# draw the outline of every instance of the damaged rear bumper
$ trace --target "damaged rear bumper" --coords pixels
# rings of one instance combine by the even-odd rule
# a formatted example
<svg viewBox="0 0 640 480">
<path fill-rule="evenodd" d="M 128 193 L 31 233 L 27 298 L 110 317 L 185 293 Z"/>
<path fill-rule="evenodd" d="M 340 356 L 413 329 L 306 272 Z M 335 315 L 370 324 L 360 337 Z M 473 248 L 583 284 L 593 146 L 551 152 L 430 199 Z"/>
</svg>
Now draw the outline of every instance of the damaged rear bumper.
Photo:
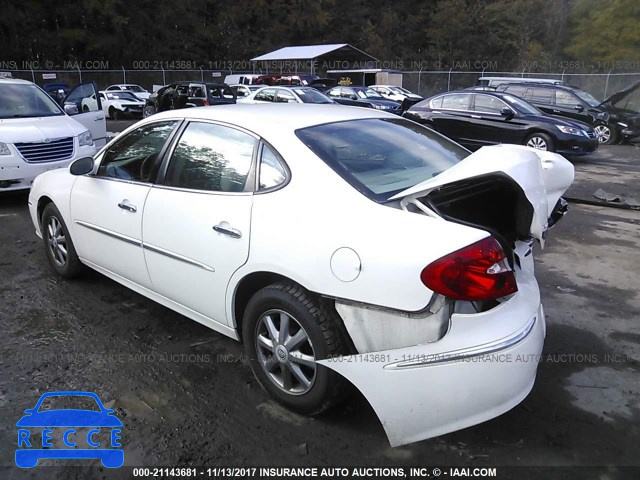
<svg viewBox="0 0 640 480">
<path fill-rule="evenodd" d="M 428 344 L 383 351 L 372 354 L 360 354 L 324 360 L 320 362 L 343 376 L 360 390 L 376 412 L 393 447 L 433 437 L 471 426 L 501 415 L 522 401 L 533 387 L 545 333 L 545 321 L 537 283 L 531 273 L 520 270 L 518 274 L 519 291 L 506 301 L 486 312 L 470 314 L 452 314 L 450 330 L 441 340 Z"/>
</svg>

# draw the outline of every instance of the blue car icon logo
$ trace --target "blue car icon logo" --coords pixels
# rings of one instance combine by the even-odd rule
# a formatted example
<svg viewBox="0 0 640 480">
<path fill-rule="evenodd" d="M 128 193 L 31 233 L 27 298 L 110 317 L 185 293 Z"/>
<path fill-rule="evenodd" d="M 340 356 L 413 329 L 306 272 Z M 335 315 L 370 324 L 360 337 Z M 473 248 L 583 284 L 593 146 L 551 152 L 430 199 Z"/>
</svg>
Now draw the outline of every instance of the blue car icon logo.
<svg viewBox="0 0 640 480">
<path fill-rule="evenodd" d="M 91 392 L 72 391 L 47 392 L 42 395 L 34 408 L 25 410 L 25 415 L 17 422 L 18 432 L 18 447 L 15 452 L 15 461 L 17 466 L 23 468 L 34 468 L 40 459 L 100 459 L 105 468 L 118 468 L 124 464 L 124 453 L 120 441 L 123 424 L 114 414 L 114 410 L 105 408 L 97 395 Z M 82 409 L 64 409 L 40 410 L 43 402 L 52 397 L 76 397 L 70 399 L 95 400 L 98 410 Z M 63 444 L 65 448 L 54 448 L 54 442 Z M 87 430 L 86 434 L 81 433 L 80 429 Z M 41 442 L 37 439 L 40 432 Z"/>
</svg>

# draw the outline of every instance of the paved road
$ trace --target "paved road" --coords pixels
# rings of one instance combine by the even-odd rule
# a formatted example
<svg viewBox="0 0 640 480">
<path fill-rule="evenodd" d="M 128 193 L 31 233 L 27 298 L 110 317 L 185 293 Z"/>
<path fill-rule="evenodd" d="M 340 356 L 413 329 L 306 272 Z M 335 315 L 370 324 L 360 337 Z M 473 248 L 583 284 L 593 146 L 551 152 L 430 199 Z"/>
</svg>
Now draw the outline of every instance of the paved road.
<svg viewBox="0 0 640 480">
<path fill-rule="evenodd" d="M 148 300 L 93 272 L 78 281 L 65 281 L 55 276 L 47 265 L 41 242 L 35 237 L 26 209 L 26 194 L 7 194 L 0 196 L 0 329 L 0 439 L 0 465 L 13 465 L 16 434 L 15 421 L 45 392 L 53 390 L 95 390 L 125 423 L 123 439 L 126 465 L 364 465 L 607 465 L 640 465 L 640 275 L 640 213 L 632 211 L 577 205 L 551 233 L 547 248 L 539 256 L 538 274 L 548 321 L 547 341 L 535 388 L 520 406 L 494 420 L 456 433 L 391 450 L 371 408 L 356 391 L 344 405 L 314 419 L 297 416 L 275 405 L 257 385 L 244 359 L 240 345 Z M 75 470 L 47 470 L 47 478 L 88 478 L 94 475 L 104 478 L 107 473 L 80 467 Z M 569 471 L 564 478 L 595 478 L 592 471 Z M 611 466 L 605 478 L 632 478 Z M 8 467 L 0 475 L 5 478 L 24 473 Z M 517 478 L 541 478 L 536 472 L 520 472 Z M 32 478 L 45 478 L 40 467 L 27 473 Z M 623 152 L 632 147 L 609 147 L 603 151 Z M 601 184 L 608 182 L 609 175 L 601 175 Z"/>
</svg>

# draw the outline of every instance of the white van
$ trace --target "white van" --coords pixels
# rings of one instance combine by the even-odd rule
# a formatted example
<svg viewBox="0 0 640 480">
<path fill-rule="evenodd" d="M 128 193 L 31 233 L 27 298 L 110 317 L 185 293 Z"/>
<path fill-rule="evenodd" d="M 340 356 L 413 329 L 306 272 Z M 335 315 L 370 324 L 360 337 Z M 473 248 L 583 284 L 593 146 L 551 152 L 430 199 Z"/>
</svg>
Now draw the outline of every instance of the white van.
<svg viewBox="0 0 640 480">
<path fill-rule="evenodd" d="M 224 80 L 224 83 L 228 85 L 240 84 L 249 85 L 254 84 L 256 80 L 260 75 L 258 74 L 250 74 L 244 73 L 246 74 L 235 74 L 227 75 Z"/>
<path fill-rule="evenodd" d="M 106 119 L 98 98 L 96 103 L 96 87 L 92 84 L 81 84 L 71 90 L 63 102 L 64 110 L 38 86 L 29 81 L 6 78 L 0 78 L 0 192 L 12 190 L 29 189 L 36 176 L 48 170 L 67 167 L 70 163 L 79 158 L 93 156 L 106 142 Z"/>
<path fill-rule="evenodd" d="M 563 85 L 566 85 L 562 80 L 545 78 L 521 77 L 503 77 L 481 76 L 478 80 L 476 85 L 479 86 L 492 87 L 496 87 L 501 84 L 510 83 L 539 83 Z"/>
</svg>

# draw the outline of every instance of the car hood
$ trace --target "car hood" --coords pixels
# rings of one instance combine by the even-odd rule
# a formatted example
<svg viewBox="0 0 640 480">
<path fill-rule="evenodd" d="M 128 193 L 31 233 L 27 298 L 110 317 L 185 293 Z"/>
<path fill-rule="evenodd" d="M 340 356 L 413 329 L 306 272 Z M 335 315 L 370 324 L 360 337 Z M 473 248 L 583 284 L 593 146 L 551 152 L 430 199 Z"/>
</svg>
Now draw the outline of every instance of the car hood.
<svg viewBox="0 0 640 480">
<path fill-rule="evenodd" d="M 640 80 L 622 90 L 619 91 L 613 94 L 604 100 L 601 104 L 602 105 L 608 104 L 612 104 L 617 102 L 632 92 L 640 87 Z"/>
<path fill-rule="evenodd" d="M 545 123 L 551 126 L 558 125 L 562 125 L 575 128 L 583 129 L 588 131 L 592 129 L 592 126 L 586 123 L 571 119 L 571 121 L 565 117 L 550 115 L 525 115 L 524 118 L 526 118 Z"/>
<path fill-rule="evenodd" d="M 7 119 L 0 119 L 0 142 L 9 143 L 19 143 L 46 142 L 47 139 L 52 140 L 67 137 L 76 136 L 87 130 L 85 127 L 72 118 L 66 115 L 58 115 L 60 116 Z"/>
<path fill-rule="evenodd" d="M 86 410 L 51 410 L 23 416 L 17 423 L 16 426 L 21 427 L 119 427 L 123 426 L 122 422 L 116 417 L 102 412 Z"/>
<path fill-rule="evenodd" d="M 519 185 L 533 209 L 533 213 L 530 228 L 530 235 L 538 240 L 543 247 L 549 219 L 562 194 L 568 189 L 574 178 L 574 166 L 563 157 L 557 154 L 521 146 L 505 145 L 484 147 L 438 175 L 393 196 L 390 200 L 400 200 L 404 204 L 415 201 L 448 184 L 485 176 L 493 173 L 506 175 Z"/>
</svg>

